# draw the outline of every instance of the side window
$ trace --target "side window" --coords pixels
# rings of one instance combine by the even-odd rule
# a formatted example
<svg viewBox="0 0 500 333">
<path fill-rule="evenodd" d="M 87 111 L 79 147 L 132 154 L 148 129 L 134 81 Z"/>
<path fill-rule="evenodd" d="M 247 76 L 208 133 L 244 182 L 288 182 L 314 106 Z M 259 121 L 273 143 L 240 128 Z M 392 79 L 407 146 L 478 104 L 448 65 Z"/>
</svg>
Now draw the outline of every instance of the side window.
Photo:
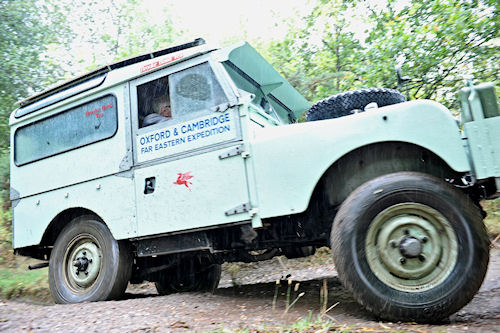
<svg viewBox="0 0 500 333">
<path fill-rule="evenodd" d="M 139 122 L 139 127 L 146 127 L 161 122 L 169 121 L 173 118 L 170 103 L 170 98 L 168 92 L 168 76 L 166 76 L 161 78 L 148 82 L 137 87 Z"/>
<path fill-rule="evenodd" d="M 16 165 L 21 165 L 54 155 L 63 152 L 114 136 L 117 129 L 117 114 L 116 97 L 109 95 L 68 110 L 17 129 L 14 136 L 14 157 Z"/>
<path fill-rule="evenodd" d="M 140 129 L 157 123 L 164 122 L 168 126 L 204 115 L 214 111 L 216 107 L 228 102 L 227 98 L 208 63 L 204 63 L 137 86 L 138 113 L 139 125 Z"/>
<path fill-rule="evenodd" d="M 204 63 L 197 66 L 175 73 L 170 76 L 170 92 L 172 107 L 175 113 L 179 117 L 179 121 L 184 121 L 206 114 L 210 112 L 214 112 L 216 107 L 228 102 L 227 98 L 208 63 Z"/>
</svg>

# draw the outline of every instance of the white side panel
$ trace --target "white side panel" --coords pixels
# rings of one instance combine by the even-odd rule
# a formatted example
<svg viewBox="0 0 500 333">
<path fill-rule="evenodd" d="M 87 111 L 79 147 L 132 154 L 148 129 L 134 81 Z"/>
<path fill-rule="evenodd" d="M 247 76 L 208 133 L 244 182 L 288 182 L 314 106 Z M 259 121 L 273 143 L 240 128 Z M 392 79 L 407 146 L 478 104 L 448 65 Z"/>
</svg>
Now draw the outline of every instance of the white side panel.
<svg viewBox="0 0 500 333">
<path fill-rule="evenodd" d="M 13 217 L 14 223 L 13 232 L 13 248 L 23 247 L 38 244 L 50 222 L 61 212 L 67 209 L 79 207 L 88 209 L 96 213 L 107 225 L 116 239 L 122 239 L 134 237 L 137 231 L 134 186 L 134 180 L 130 177 L 111 176 L 75 185 L 22 199 L 13 207 Z"/>
<path fill-rule="evenodd" d="M 239 155 L 220 160 L 219 155 L 230 150 L 232 147 L 162 163 L 135 170 L 138 216 L 138 236 L 142 236 L 203 227 L 251 219 L 247 212 L 229 216 L 224 215 L 226 211 L 249 201 L 248 195 L 244 159 Z M 153 193 L 145 194 L 145 179 L 155 176 L 155 189 Z"/>
</svg>

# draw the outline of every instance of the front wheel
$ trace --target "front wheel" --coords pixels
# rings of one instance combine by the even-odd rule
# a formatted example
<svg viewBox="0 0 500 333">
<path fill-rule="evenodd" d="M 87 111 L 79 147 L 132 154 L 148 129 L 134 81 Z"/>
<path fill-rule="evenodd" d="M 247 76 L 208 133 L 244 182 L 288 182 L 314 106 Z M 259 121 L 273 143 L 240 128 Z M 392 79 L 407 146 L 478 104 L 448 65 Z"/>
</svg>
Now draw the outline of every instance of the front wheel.
<svg viewBox="0 0 500 333">
<path fill-rule="evenodd" d="M 334 220 L 331 238 L 333 256 L 341 281 L 353 294 L 356 300 L 377 316 L 389 320 L 428 322 L 437 321 L 446 317 L 457 311 L 471 300 L 481 285 L 487 269 L 489 253 L 488 239 L 478 207 L 465 195 L 440 179 L 424 174 L 413 172 L 398 172 L 373 179 L 356 189 L 341 206 Z"/>
<path fill-rule="evenodd" d="M 49 283 L 52 296 L 56 303 L 75 303 L 107 300 L 119 298 L 124 292 L 131 275 L 132 261 L 132 254 L 127 243 L 115 240 L 107 227 L 100 220 L 93 216 L 85 215 L 74 219 L 62 230 L 56 241 L 50 257 L 49 268 Z"/>
</svg>

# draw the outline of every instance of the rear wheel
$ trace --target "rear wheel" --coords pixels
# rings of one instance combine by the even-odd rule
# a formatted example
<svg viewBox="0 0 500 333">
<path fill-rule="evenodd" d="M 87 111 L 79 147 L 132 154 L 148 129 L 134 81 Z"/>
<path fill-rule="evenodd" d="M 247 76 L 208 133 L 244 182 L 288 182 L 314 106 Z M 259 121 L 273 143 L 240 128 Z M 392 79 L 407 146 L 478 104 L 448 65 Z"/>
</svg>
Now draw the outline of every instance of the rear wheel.
<svg viewBox="0 0 500 333">
<path fill-rule="evenodd" d="M 359 302 L 376 315 L 385 319 L 394 320 L 427 322 L 440 320 L 457 311 L 471 300 L 481 285 L 487 269 L 489 248 L 487 236 L 478 207 L 461 192 L 437 178 L 424 174 L 412 172 L 398 172 L 373 179 L 356 189 L 341 206 L 333 224 L 331 239 L 333 257 L 341 280 Z"/>
<path fill-rule="evenodd" d="M 221 265 L 214 262 L 207 256 L 196 256 L 198 257 L 193 257 L 182 259 L 180 263 L 169 269 L 162 272 L 159 279 L 155 284 L 157 290 L 160 295 L 165 295 L 180 292 L 206 291 L 213 292 L 217 288 L 221 274 Z"/>
<path fill-rule="evenodd" d="M 56 303 L 73 303 L 114 299 L 120 297 L 124 292 L 131 275 L 132 255 L 127 242 L 116 241 L 107 227 L 94 216 L 88 215 L 76 218 L 63 229 L 57 239 L 51 254 L 49 265 L 49 282 L 51 293 Z"/>
</svg>

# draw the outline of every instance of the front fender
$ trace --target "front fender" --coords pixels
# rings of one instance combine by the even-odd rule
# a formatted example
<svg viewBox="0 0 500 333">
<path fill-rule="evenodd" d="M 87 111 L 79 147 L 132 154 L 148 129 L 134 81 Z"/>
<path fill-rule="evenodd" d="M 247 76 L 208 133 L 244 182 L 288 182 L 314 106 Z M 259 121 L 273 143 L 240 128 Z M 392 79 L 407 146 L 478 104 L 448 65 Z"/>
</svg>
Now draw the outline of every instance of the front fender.
<svg viewBox="0 0 500 333">
<path fill-rule="evenodd" d="M 445 107 L 433 101 L 419 100 L 389 106 L 335 119 L 289 125 L 271 128 L 256 129 L 251 140 L 251 152 L 254 165 L 259 208 L 259 212 L 262 218 L 298 213 L 306 210 L 313 191 L 320 178 L 330 166 L 347 153 L 361 147 L 375 143 L 388 142 L 405 142 L 420 146 L 434 153 L 447 163 L 456 172 L 470 172 L 470 167 L 457 122 Z"/>
</svg>

